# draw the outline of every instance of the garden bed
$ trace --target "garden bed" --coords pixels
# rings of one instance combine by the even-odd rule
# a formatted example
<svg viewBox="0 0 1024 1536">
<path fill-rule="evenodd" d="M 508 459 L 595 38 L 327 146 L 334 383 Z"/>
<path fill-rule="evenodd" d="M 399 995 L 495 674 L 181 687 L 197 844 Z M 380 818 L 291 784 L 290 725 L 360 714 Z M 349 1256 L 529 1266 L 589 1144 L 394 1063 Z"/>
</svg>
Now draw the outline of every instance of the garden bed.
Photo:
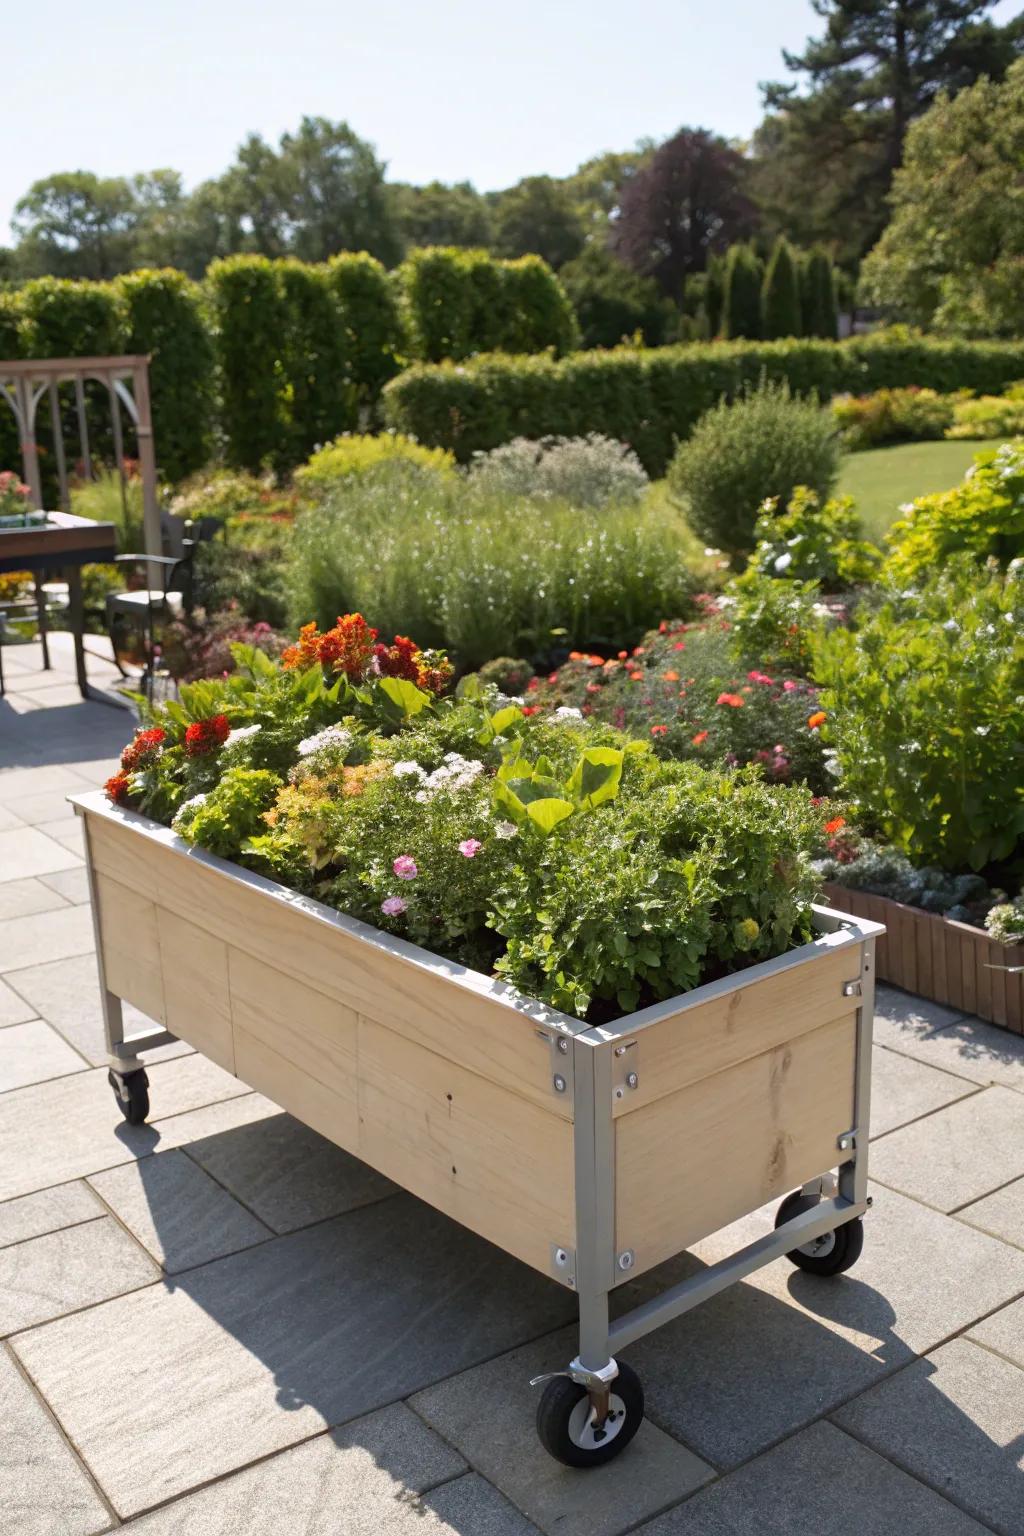
<svg viewBox="0 0 1024 1536">
<path fill-rule="evenodd" d="M 883 924 L 886 931 L 877 944 L 877 979 L 1024 1035 L 1024 950 L 994 941 L 982 929 L 845 886 L 827 883 L 823 893 L 832 908 Z M 1014 963 L 1023 968 L 1015 974 Z"/>
</svg>

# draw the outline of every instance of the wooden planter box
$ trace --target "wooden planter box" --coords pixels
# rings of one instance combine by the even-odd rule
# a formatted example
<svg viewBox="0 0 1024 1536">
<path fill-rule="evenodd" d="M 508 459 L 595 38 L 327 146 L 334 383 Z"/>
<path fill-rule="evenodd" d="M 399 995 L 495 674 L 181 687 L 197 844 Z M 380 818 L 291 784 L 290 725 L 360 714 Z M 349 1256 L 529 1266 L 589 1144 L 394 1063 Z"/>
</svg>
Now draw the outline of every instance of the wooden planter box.
<svg viewBox="0 0 1024 1536">
<path fill-rule="evenodd" d="M 579 1294 L 582 1345 L 572 1378 L 591 1387 L 615 1374 L 612 1346 L 623 1345 L 778 1255 L 838 1228 L 864 1211 L 875 924 L 816 908 L 819 937 L 799 950 L 602 1027 L 589 1026 L 182 842 L 172 832 L 93 793 L 74 798 L 84 821 L 112 1065 L 122 1075 L 142 1067 L 137 1051 L 168 1039 L 164 1029 L 123 1041 L 118 999 L 126 1000 L 292 1114 L 447 1215 Z M 804 1185 L 821 1201 L 766 1239 L 608 1325 L 608 1292 L 761 1205 Z"/>
<path fill-rule="evenodd" d="M 1008 946 L 990 939 L 984 930 L 878 896 L 828 882 L 823 891 L 831 907 L 884 925 L 885 933 L 877 939 L 877 978 L 929 999 L 1024 1034 L 1024 971 L 1014 974 L 1010 968 L 1024 965 L 1024 946 Z"/>
</svg>

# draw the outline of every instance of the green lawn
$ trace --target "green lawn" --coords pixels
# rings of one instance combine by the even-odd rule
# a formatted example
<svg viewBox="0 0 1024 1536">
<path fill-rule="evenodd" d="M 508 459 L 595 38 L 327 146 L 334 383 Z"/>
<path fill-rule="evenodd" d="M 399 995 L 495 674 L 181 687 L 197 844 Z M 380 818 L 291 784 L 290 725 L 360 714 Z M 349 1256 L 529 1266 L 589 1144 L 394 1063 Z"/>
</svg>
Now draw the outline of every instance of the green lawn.
<svg viewBox="0 0 1024 1536">
<path fill-rule="evenodd" d="M 839 494 L 853 496 L 869 537 L 879 539 L 897 517 L 899 506 L 919 496 L 951 488 L 961 479 L 978 452 L 992 450 L 999 446 L 999 442 L 951 441 L 925 441 L 886 447 L 849 454 L 843 458 L 837 489 Z"/>
</svg>

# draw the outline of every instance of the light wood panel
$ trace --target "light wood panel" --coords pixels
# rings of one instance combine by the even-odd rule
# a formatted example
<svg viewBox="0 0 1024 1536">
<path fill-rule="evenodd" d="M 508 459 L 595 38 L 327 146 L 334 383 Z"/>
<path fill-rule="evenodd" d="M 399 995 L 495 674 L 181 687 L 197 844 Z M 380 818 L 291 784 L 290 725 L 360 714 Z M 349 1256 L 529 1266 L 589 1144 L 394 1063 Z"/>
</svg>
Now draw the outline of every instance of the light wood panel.
<svg viewBox="0 0 1024 1536">
<path fill-rule="evenodd" d="M 647 1270 L 708 1234 L 837 1165 L 837 1137 L 852 1125 L 857 1014 L 848 1015 L 655 1101 L 616 1121 L 616 1251 L 632 1248 L 637 1258 L 632 1274 Z"/>
<path fill-rule="evenodd" d="M 235 1071 L 226 944 L 206 930 L 162 908 L 156 908 L 167 1028 L 229 1072 Z"/>
<path fill-rule="evenodd" d="M 166 1016 L 156 904 L 106 876 L 97 873 L 95 882 L 106 984 L 109 990 L 161 1024 L 166 1024 Z"/>
<path fill-rule="evenodd" d="M 860 976 L 860 946 L 853 944 L 827 949 L 798 968 L 783 970 L 704 1003 L 685 1008 L 639 1030 L 634 1038 L 623 1034 L 620 1044 L 636 1038 L 624 1057 L 627 1069 L 638 1073 L 638 1087 L 612 1102 L 616 1117 L 632 1114 L 688 1085 L 817 1028 L 825 1022 L 850 1013 L 851 999 L 843 996 L 843 984 Z"/>
<path fill-rule="evenodd" d="M 542 1272 L 549 1272 L 551 1242 L 575 1247 L 572 1127 L 566 1121 L 364 1016 L 359 1017 L 360 1155 L 371 1165 L 429 1203 Z"/>
</svg>

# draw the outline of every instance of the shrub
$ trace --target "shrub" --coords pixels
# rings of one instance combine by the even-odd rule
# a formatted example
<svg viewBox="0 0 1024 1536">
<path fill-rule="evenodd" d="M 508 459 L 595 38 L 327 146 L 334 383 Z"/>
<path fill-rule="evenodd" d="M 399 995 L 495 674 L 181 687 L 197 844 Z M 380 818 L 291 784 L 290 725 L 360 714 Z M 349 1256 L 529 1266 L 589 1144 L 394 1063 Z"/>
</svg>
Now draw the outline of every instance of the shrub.
<svg viewBox="0 0 1024 1536">
<path fill-rule="evenodd" d="M 326 267 L 285 260 L 276 266 L 286 324 L 280 341 L 283 409 L 289 427 L 282 465 L 291 465 L 306 458 L 316 445 L 358 424 L 357 390 L 349 378 L 348 348 L 337 297 Z"/>
<path fill-rule="evenodd" d="M 667 339 L 676 318 L 671 304 L 663 298 L 655 280 L 633 272 L 602 246 L 589 243 L 580 255 L 559 269 L 559 278 L 576 313 L 583 348 L 613 347 L 640 332 L 646 346 L 659 346 Z"/>
<path fill-rule="evenodd" d="M 762 319 L 761 334 L 768 339 L 798 336 L 802 334 L 799 279 L 797 264 L 791 247 L 784 237 L 779 237 L 773 249 L 765 272 L 762 290 Z"/>
<path fill-rule="evenodd" d="M 240 604 L 228 603 L 224 610 L 208 616 L 204 614 L 199 623 L 176 620 L 164 627 L 161 634 L 161 664 L 178 683 L 188 683 L 204 678 L 219 678 L 234 669 L 233 645 L 241 644 L 249 645 L 276 659 L 283 649 L 283 641 L 270 625 L 263 621 L 253 622 L 246 617 Z"/>
<path fill-rule="evenodd" d="M 573 354 L 559 361 L 544 357 L 485 356 L 459 365 L 414 365 L 386 387 L 383 404 L 389 425 L 430 445 L 452 448 L 461 463 L 514 437 L 578 436 L 596 432 L 629 443 L 652 478 L 664 474 L 677 442 L 688 437 L 699 417 L 724 396 L 733 397 L 762 377 L 787 380 L 794 393 L 827 400 L 844 391 L 860 394 L 882 388 L 915 385 L 947 393 L 964 388 L 993 394 L 1024 374 L 1024 342 L 950 342 L 889 332 L 838 342 L 809 339 L 757 343 L 742 341 L 644 349 L 633 347 Z"/>
<path fill-rule="evenodd" d="M 563 631 L 566 645 L 635 639 L 664 611 L 684 612 L 695 582 L 684 561 L 691 546 L 672 509 L 642 505 L 612 506 L 588 516 L 585 537 L 581 537 L 580 509 L 563 501 L 525 500 L 483 490 L 394 461 L 343 483 L 320 505 L 299 517 L 290 551 L 289 570 L 293 615 L 330 623 L 339 612 L 373 612 L 384 629 L 408 627 L 428 644 L 451 647 L 463 668 L 473 668 L 498 655 L 546 655 L 553 643 L 553 631 Z"/>
<path fill-rule="evenodd" d="M 786 383 L 774 385 L 763 380 L 756 390 L 747 390 L 734 404 L 723 400 L 700 420 L 689 440 L 679 446 L 669 471 L 669 487 L 685 501 L 688 522 L 703 539 L 735 556 L 752 550 L 758 509 L 767 496 L 787 505 L 797 486 L 805 486 L 824 498 L 832 487 L 838 471 L 838 448 L 834 429 L 827 413 L 813 400 L 794 397 Z"/>
<path fill-rule="evenodd" d="M 206 275 L 213 310 L 221 395 L 221 421 L 228 461 L 234 466 L 256 472 L 267 459 L 279 466 L 287 456 L 288 427 L 282 395 L 283 372 L 282 357 L 289 315 L 277 266 L 266 257 L 241 255 L 214 262 Z"/>
<path fill-rule="evenodd" d="M 960 485 L 948 491 L 919 498 L 903 510 L 904 516 L 891 527 L 887 536 L 890 551 L 885 570 L 896 584 L 909 584 L 930 578 L 956 552 L 967 552 L 977 560 L 994 559 L 1004 566 L 1024 554 L 1024 445 L 1007 444 L 992 452 L 976 455 L 975 462 Z"/>
<path fill-rule="evenodd" d="M 499 261 L 485 251 L 432 247 L 414 251 L 397 272 L 403 294 L 412 349 L 417 357 L 435 362 L 445 359 L 462 360 L 474 353 L 496 350 L 512 353 L 537 351 L 549 347 L 562 354 L 579 341 L 574 315 L 566 293 L 550 268 L 538 256 L 526 256 L 513 261 Z"/>
<path fill-rule="evenodd" d="M 762 317 L 761 289 L 763 277 L 763 264 L 750 246 L 737 244 L 730 247 L 726 260 L 723 284 L 723 334 L 727 339 L 756 338 L 761 335 Z"/>
<path fill-rule="evenodd" d="M 209 457 L 213 411 L 213 351 L 201 304 L 201 291 L 182 273 L 171 269 L 134 271 L 117 278 L 113 286 L 124 315 L 124 349 L 130 353 L 150 355 L 149 373 L 155 446 L 159 468 L 168 479 L 175 481 L 199 468 Z"/>
<path fill-rule="evenodd" d="M 343 434 L 314 453 L 306 464 L 297 469 L 294 479 L 299 489 L 310 499 L 320 499 L 336 485 L 350 476 L 362 474 L 383 462 L 400 459 L 429 471 L 444 473 L 454 469 L 454 457 L 446 450 L 425 448 L 412 439 L 397 433 L 385 433 L 378 435 Z"/>
<path fill-rule="evenodd" d="M 747 568 L 767 576 L 799 581 L 816 581 L 827 591 L 839 591 L 872 579 L 882 558 L 877 548 L 862 539 L 862 526 L 851 497 L 831 499 L 822 505 L 818 496 L 804 486 L 798 486 L 783 513 L 774 500 L 763 505 L 754 530 L 756 545 Z"/>
<path fill-rule="evenodd" d="M 1013 436 L 1024 433 L 1024 386 L 1018 384 L 1010 387 L 1005 396 L 984 395 L 980 398 L 954 401 L 952 412 L 952 425 L 948 426 L 944 436 L 951 439 L 981 439 Z"/>
<path fill-rule="evenodd" d="M 991 938 L 1005 944 L 1024 944 L 1024 896 L 1019 896 L 1015 901 L 999 903 L 990 910 L 986 917 L 985 926 Z"/>
<path fill-rule="evenodd" d="M 287 621 L 287 596 L 284 572 L 284 545 L 279 543 L 257 548 L 215 540 L 202 543 L 196 548 L 193 572 L 193 600 L 211 619 L 233 612 L 238 622 L 260 623 L 276 628 L 283 628 Z"/>
<path fill-rule="evenodd" d="M 215 469 L 200 472 L 189 477 L 180 484 L 170 501 L 169 509 L 172 514 L 184 519 L 217 518 L 232 528 L 253 520 L 268 521 L 281 524 L 289 523 L 295 515 L 296 498 L 293 492 L 278 487 L 271 475 L 258 476 L 241 471 Z"/>
<path fill-rule="evenodd" d="M 763 574 L 751 565 L 747 570 L 730 582 L 721 602 L 732 626 L 735 647 L 741 655 L 758 657 L 763 666 L 804 676 L 810 675 L 814 659 L 816 640 L 831 612 L 822 601 L 819 584 L 815 581 L 783 580 Z"/>
<path fill-rule="evenodd" d="M 469 469 L 470 483 L 478 489 L 514 496 L 564 499 L 580 507 L 601 508 L 613 502 L 620 506 L 639 500 L 650 484 L 638 459 L 625 445 L 595 434 L 579 439 L 556 438 L 533 442 L 518 438 L 486 454 L 477 455 Z"/>
<path fill-rule="evenodd" d="M 855 451 L 903 441 L 942 439 L 954 421 L 955 402 L 953 397 L 942 395 L 933 390 L 910 387 L 902 389 L 882 389 L 868 395 L 838 397 L 832 401 L 832 413 L 846 448 Z"/>
<path fill-rule="evenodd" d="M 855 632 L 838 629 L 819 646 L 815 674 L 829 689 L 822 697 L 830 716 L 826 729 L 844 794 L 856 802 L 858 824 L 901 848 L 914 861 L 957 871 L 1012 858 L 1024 833 L 1024 776 L 1021 772 L 1021 743 L 1024 739 L 1024 576 L 1019 569 L 1003 577 L 981 569 L 961 554 L 920 590 L 896 593 Z"/>
<path fill-rule="evenodd" d="M 343 252 L 331 258 L 327 265 L 327 282 L 337 303 L 343 334 L 346 369 L 344 381 L 338 381 L 339 394 L 347 388 L 354 391 L 356 403 L 364 416 L 375 417 L 380 393 L 384 385 L 400 371 L 408 347 L 395 286 L 382 264 L 365 252 Z"/>
<path fill-rule="evenodd" d="M 28 282 L 18 292 L 21 352 L 23 356 L 40 358 L 115 355 L 124 351 L 124 317 L 119 295 L 114 285 L 41 276 Z"/>
<path fill-rule="evenodd" d="M 833 264 L 828 254 L 819 247 L 810 251 L 800 267 L 800 297 L 803 335 L 835 340 L 838 333 L 838 309 Z"/>
</svg>

